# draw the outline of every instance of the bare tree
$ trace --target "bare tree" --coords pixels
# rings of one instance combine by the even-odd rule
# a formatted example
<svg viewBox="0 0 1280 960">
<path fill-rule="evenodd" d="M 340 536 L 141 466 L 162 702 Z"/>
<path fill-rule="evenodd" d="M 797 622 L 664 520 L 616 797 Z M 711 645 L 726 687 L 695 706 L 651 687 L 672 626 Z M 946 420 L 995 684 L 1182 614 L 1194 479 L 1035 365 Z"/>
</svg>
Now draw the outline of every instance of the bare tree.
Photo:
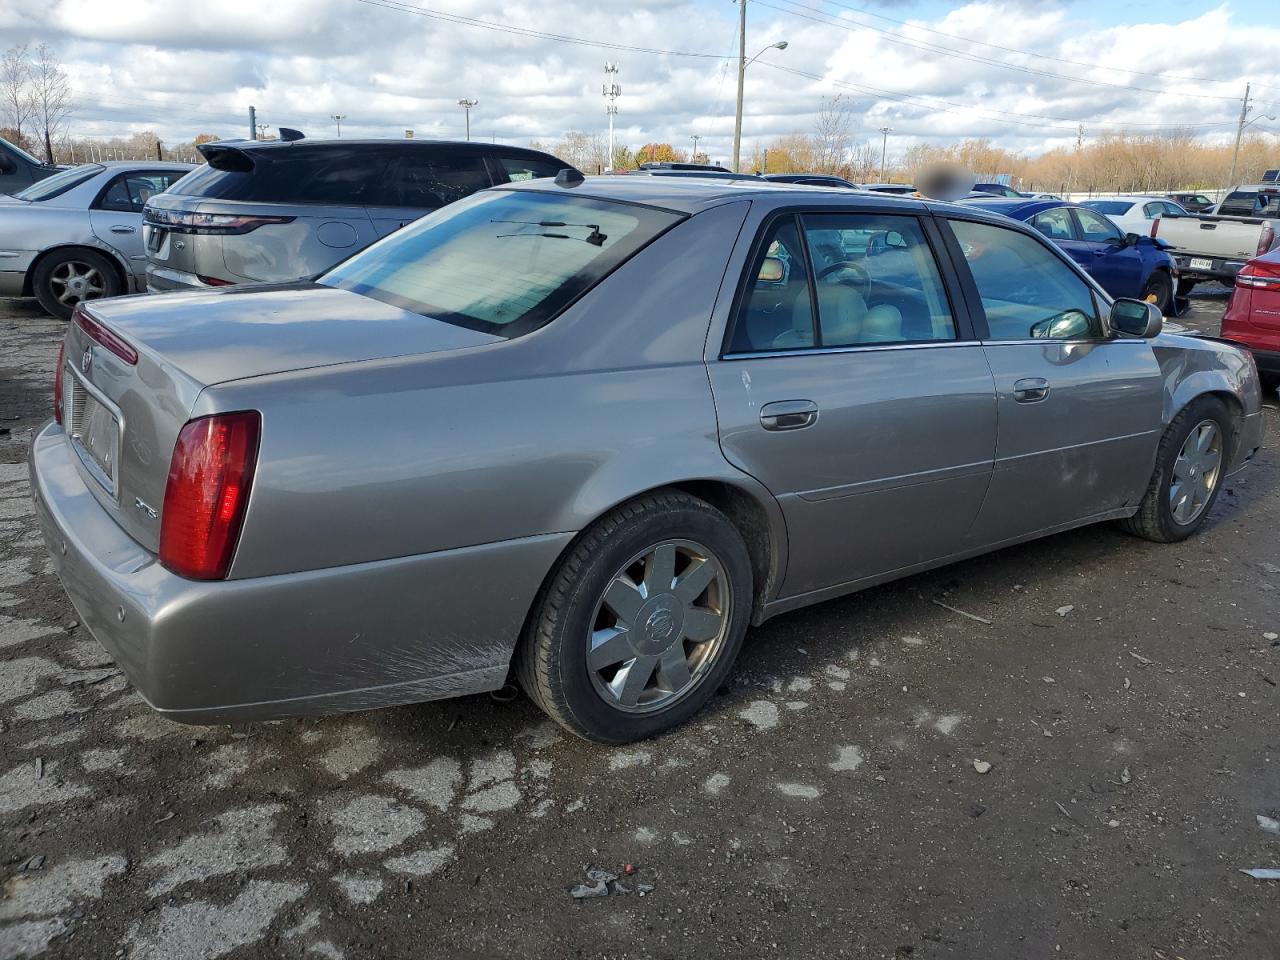
<svg viewBox="0 0 1280 960">
<path fill-rule="evenodd" d="M 33 118 L 35 110 L 32 86 L 32 64 L 28 46 L 24 43 L 9 47 L 0 58 L 0 108 L 3 108 L 6 125 L 17 133 L 19 143 L 24 135 L 24 126 Z"/>
<path fill-rule="evenodd" d="M 823 99 L 819 108 L 815 124 L 814 163 L 817 171 L 848 176 L 849 172 L 853 122 L 853 112 L 851 104 L 844 98 L 842 93 L 831 99 Z"/>
<path fill-rule="evenodd" d="M 37 47 L 31 70 L 33 96 L 35 108 L 35 119 L 44 141 L 47 162 L 55 162 L 52 140 L 63 125 L 72 108 L 71 85 L 55 51 L 46 43 L 42 43 Z"/>
</svg>

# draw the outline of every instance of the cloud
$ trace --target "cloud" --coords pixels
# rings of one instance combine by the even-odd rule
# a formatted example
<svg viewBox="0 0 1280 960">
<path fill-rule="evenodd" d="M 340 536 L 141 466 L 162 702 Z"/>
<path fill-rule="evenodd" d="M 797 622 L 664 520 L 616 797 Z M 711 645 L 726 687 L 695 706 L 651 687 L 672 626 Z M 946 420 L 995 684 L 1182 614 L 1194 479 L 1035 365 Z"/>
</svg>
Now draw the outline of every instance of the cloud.
<svg viewBox="0 0 1280 960">
<path fill-rule="evenodd" d="M 255 104 L 261 121 L 301 128 L 313 137 L 331 134 L 330 113 L 345 113 L 344 136 L 397 136 L 410 127 L 421 137 L 460 137 L 464 124 L 458 98 L 473 97 L 472 134 L 517 143 L 553 140 L 569 129 L 599 132 L 607 126 L 600 89 L 605 59 L 621 63 L 620 142 L 668 141 L 685 147 L 694 133 L 714 158 L 728 158 L 731 147 L 737 50 L 735 12 L 729 4 L 707 0 L 633 0 L 624 6 L 557 0 L 273 0 L 222 0 L 200 4 L 184 0 L 8 0 L 0 10 L 0 36 L 49 42 L 60 52 L 78 93 L 72 128 L 77 135 L 116 136 L 150 128 L 172 143 L 206 132 L 235 137 L 247 129 L 247 107 Z M 1261 113 L 1280 109 L 1280 29 L 1236 16 L 1227 5 L 1168 22 L 1090 23 L 1074 3 L 969 3 L 937 17 L 896 24 L 875 16 L 907 18 L 900 3 L 857 8 L 845 0 L 762 0 L 749 6 L 749 54 L 779 39 L 789 40 L 787 51 L 769 51 L 746 72 L 745 145 L 811 127 L 822 98 L 840 94 L 853 104 L 863 138 L 885 124 L 894 128 L 893 146 L 981 135 L 1011 149 L 1037 151 L 1074 139 L 1077 121 L 1093 136 L 1126 124 L 1152 130 L 1193 123 L 1209 139 L 1230 137 L 1246 76 L 1259 87 Z M 414 7 L 489 21 L 514 29 L 716 55 L 698 58 L 615 51 L 470 26 L 412 12 Z"/>
</svg>

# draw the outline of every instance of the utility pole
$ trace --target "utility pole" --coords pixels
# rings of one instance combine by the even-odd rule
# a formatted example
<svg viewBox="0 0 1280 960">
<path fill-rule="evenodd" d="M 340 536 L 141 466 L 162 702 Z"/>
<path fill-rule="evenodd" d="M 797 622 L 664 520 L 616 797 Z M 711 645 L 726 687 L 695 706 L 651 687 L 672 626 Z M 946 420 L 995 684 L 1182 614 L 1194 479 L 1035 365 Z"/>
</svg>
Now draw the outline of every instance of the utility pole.
<svg viewBox="0 0 1280 960">
<path fill-rule="evenodd" d="M 746 62 L 745 53 L 746 31 L 746 0 L 737 0 L 739 7 L 739 49 L 735 125 L 732 171 L 736 173 L 740 171 L 740 155 L 745 73 Z"/>
<path fill-rule="evenodd" d="M 257 131 L 256 110 L 254 106 L 250 105 L 248 113 L 249 119 L 249 127 L 250 139 L 254 140 L 258 139 Z"/>
<path fill-rule="evenodd" d="M 887 137 L 889 133 L 893 132 L 893 128 L 887 126 L 878 128 L 882 135 L 882 152 L 880 176 L 881 182 L 884 182 L 885 178 L 887 147 Z"/>
<path fill-rule="evenodd" d="M 693 143 L 693 149 L 691 157 L 691 162 L 696 163 L 698 154 L 697 147 L 698 142 L 701 137 L 701 135 L 690 135 Z"/>
<path fill-rule="evenodd" d="M 618 110 L 616 102 L 621 92 L 621 86 L 615 81 L 619 71 L 618 63 L 606 62 L 605 67 L 606 80 L 602 87 L 602 93 L 606 100 L 606 111 L 608 118 L 608 154 L 605 168 L 606 172 L 612 172 L 614 167 L 615 141 L 614 123 Z"/>
<path fill-rule="evenodd" d="M 339 114 L 332 114 L 331 117 L 334 120 L 337 127 L 337 137 L 341 139 L 341 121 L 347 118 L 347 115 Z"/>
<path fill-rule="evenodd" d="M 478 99 L 463 98 L 458 101 L 458 105 L 464 108 L 466 119 L 466 140 L 470 141 L 469 120 L 470 109 L 478 104 Z"/>
<path fill-rule="evenodd" d="M 768 149 L 766 146 L 763 150 L 763 167 L 760 173 L 768 173 Z"/>
<path fill-rule="evenodd" d="M 1238 157 L 1247 116 L 1250 109 L 1249 102 L 1251 85 L 1247 83 L 1238 123 L 1230 175 L 1225 190 L 1229 190 L 1235 185 L 1235 181 Z"/>
</svg>

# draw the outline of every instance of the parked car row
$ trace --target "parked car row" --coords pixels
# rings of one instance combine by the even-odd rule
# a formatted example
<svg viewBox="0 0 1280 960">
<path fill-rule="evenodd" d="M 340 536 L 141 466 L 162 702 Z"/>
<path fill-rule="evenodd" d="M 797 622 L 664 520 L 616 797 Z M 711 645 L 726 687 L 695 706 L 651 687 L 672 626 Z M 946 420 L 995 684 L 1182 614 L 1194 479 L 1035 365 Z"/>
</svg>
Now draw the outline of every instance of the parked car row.
<svg viewBox="0 0 1280 960">
<path fill-rule="evenodd" d="M 1043 535 L 1108 520 L 1154 542 L 1178 542 L 1200 529 L 1227 477 L 1254 456 L 1263 429 L 1257 369 L 1246 353 L 1222 341 L 1169 335 L 1154 304 L 1111 296 L 1067 249 L 1091 211 L 1052 203 L 1019 220 L 983 207 L 839 189 L 691 176 L 535 177 L 534 157 L 496 150 L 471 169 L 496 183 L 475 193 L 454 172 L 410 173 L 407 154 L 388 154 L 373 185 L 336 176 L 346 166 L 288 167 L 300 145 L 210 147 L 210 164 L 146 205 L 154 270 L 171 269 L 187 292 L 78 302 L 55 371 L 54 419 L 33 439 L 30 488 L 53 562 L 80 615 L 149 704 L 177 721 L 224 722 L 364 709 L 496 689 L 513 677 L 552 718 L 577 735 L 612 744 L 654 735 L 693 716 L 727 679 L 748 627 L 787 611 Z M 287 258 L 315 240 L 318 260 L 340 261 L 302 280 Z M 292 274 L 285 284 L 210 285 L 199 277 L 255 278 L 258 271 Z M 1048 212 L 1073 235 L 1052 240 L 1035 218 Z M 373 203 L 387 181 L 411 204 Z M 1082 259 L 1130 256 L 1125 239 Z M 365 221 L 387 236 L 357 253 Z M 454 203 L 414 220 L 428 195 Z M 284 204 L 263 190 L 304 190 Z M 305 191 L 324 184 L 316 212 Z"/>
</svg>

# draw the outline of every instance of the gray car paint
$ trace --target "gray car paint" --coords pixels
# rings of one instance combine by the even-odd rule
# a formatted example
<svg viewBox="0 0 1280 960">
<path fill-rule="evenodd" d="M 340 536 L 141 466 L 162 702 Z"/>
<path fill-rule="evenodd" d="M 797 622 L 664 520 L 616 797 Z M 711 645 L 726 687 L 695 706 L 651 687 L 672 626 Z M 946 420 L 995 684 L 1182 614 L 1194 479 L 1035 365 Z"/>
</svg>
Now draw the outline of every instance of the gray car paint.
<svg viewBox="0 0 1280 960">
<path fill-rule="evenodd" d="M 995 351 L 975 342 L 932 349 L 880 347 L 779 357 L 721 357 L 732 307 L 759 225 L 782 207 L 947 215 L 949 206 L 839 191 L 662 178 L 590 178 L 576 190 L 593 196 L 651 203 L 690 214 L 542 328 L 517 339 L 448 341 L 430 318 L 397 317 L 370 306 L 373 346 L 363 346 L 361 323 L 343 319 L 356 304 L 329 291 L 292 288 L 157 299 L 144 311 L 128 300 L 94 305 L 94 312 L 172 372 L 167 384 L 120 377 L 116 395 L 162 409 L 170 427 L 187 417 L 247 408 L 263 412 L 262 446 L 244 528 L 228 582 L 193 584 L 164 570 L 147 547 L 155 535 L 126 537 L 55 425 L 46 426 L 33 445 L 33 489 L 55 563 L 85 621 L 150 701 L 181 719 L 257 718 L 400 703 L 499 686 L 539 585 L 576 533 L 620 503 L 651 489 L 677 485 L 713 499 L 742 527 L 754 553 L 757 587 L 755 619 L 1047 532 L 1133 511 L 1131 459 L 1152 461 L 1160 429 L 1193 397 L 1207 391 L 1234 398 L 1243 416 L 1231 466 L 1238 467 L 1260 442 L 1260 393 L 1255 372 L 1241 352 L 1213 341 L 1164 336 L 1152 341 L 1036 345 L 1068 384 L 1105 345 L 1130 361 L 1094 374 L 1106 383 L 1086 409 L 1111 417 L 1132 391 L 1142 399 L 1100 434 L 1068 434 L 1066 446 L 1098 447 L 1084 459 L 1101 473 L 1077 487 L 1056 476 L 1057 489 L 1078 493 L 1078 515 L 1039 514 L 1034 495 L 1010 507 L 1013 527 L 979 525 L 998 464 L 1016 465 L 1038 426 L 1019 426 L 1001 457 Z M 796 430 L 792 448 L 752 435 L 761 403 L 799 398 L 820 387 L 832 397 L 822 433 Z M 1143 435 L 1146 446 L 1117 458 L 1102 454 L 1115 433 Z M 1082 415 L 1065 387 L 1066 409 L 1046 415 L 1050 426 Z M 412 340 L 417 322 L 425 339 L 391 355 L 400 335 Z M 205 311 L 220 314 L 222 325 L 190 320 Z M 68 355 L 83 343 L 73 324 Z M 308 355 L 311 331 L 324 348 Z"/>
<path fill-rule="evenodd" d="M 9 197 L 0 199 L 0 296 L 20 297 L 32 295 L 31 275 L 41 258 L 55 251 L 72 247 L 88 248 L 105 255 L 119 267 L 124 291 L 129 292 L 144 289 L 147 257 L 142 242 L 142 216 L 138 213 L 91 209 L 95 200 L 113 178 L 123 173 L 173 172 L 186 173 L 193 165 L 158 161 L 113 161 L 93 165 L 101 168 L 99 173 L 62 194 L 44 201 L 28 202 Z"/>
</svg>

